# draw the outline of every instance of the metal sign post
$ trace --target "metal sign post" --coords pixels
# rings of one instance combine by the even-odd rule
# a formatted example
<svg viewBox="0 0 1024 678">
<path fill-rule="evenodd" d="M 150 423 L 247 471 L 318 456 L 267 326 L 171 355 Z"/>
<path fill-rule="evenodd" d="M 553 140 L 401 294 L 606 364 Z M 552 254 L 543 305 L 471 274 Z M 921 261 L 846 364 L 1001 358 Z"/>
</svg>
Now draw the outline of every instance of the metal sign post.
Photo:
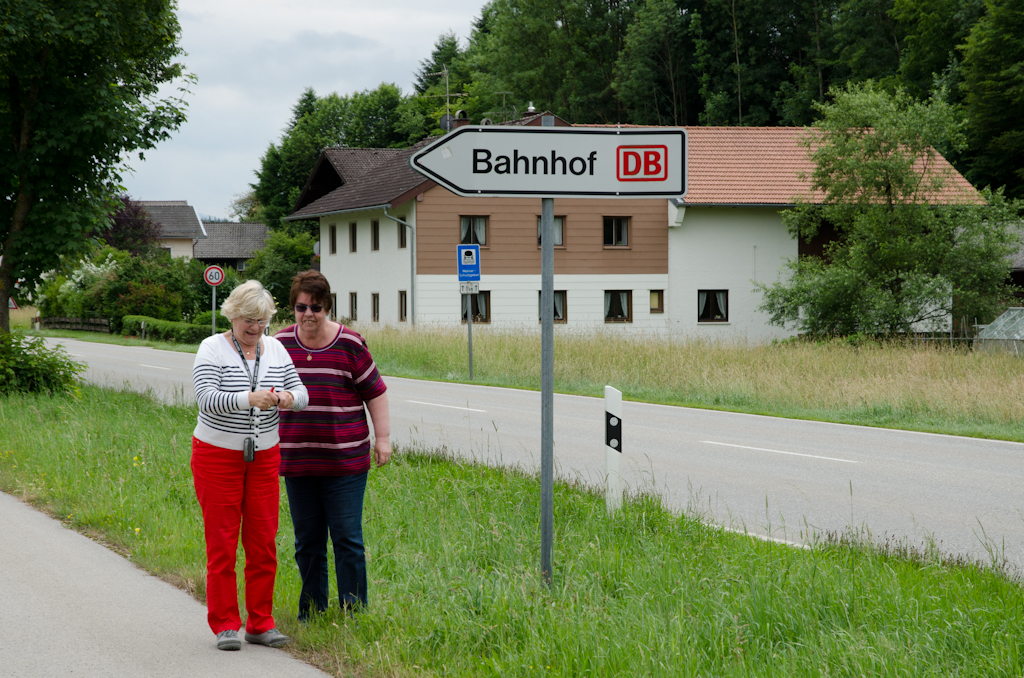
<svg viewBox="0 0 1024 678">
<path fill-rule="evenodd" d="M 459 274 L 460 290 L 462 305 L 467 315 L 468 346 L 469 362 L 469 380 L 473 380 L 472 318 L 473 312 L 473 295 L 479 294 L 480 266 L 480 245 L 458 245 L 457 250 L 457 269 Z"/>
<path fill-rule="evenodd" d="M 546 582 L 552 582 L 553 514 L 553 443 L 554 197 L 626 198 L 631 197 L 684 197 L 687 186 L 687 137 L 685 129 L 597 128 L 553 127 L 554 117 L 544 116 L 541 127 L 465 126 L 447 134 L 409 157 L 410 168 L 462 197 L 512 196 L 541 198 L 541 254 L 542 258 L 541 321 L 542 342 L 541 363 L 542 388 L 541 437 L 541 573 Z"/>
<path fill-rule="evenodd" d="M 216 326 L 216 291 L 217 287 L 224 282 L 225 276 L 223 269 L 215 265 L 211 265 L 204 270 L 204 280 L 211 286 L 212 294 L 211 311 L 212 309 L 212 322 L 211 337 L 217 333 Z"/>
</svg>

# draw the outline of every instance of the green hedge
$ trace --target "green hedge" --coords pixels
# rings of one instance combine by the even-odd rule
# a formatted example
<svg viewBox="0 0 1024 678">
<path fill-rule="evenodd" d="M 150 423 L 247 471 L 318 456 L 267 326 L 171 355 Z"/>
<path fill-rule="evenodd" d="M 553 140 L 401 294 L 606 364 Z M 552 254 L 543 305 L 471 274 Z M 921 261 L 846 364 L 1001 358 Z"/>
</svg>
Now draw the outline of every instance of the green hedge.
<svg viewBox="0 0 1024 678">
<path fill-rule="evenodd" d="M 123 318 L 121 333 L 125 336 L 142 336 L 142 323 L 145 322 L 145 335 L 147 339 L 162 340 L 171 342 L 195 344 L 200 343 L 211 334 L 211 327 L 209 323 L 201 325 L 179 322 L 160 320 L 151 317 L 130 315 Z"/>
<path fill-rule="evenodd" d="M 191 320 L 192 324 L 197 325 L 204 325 L 210 328 L 212 319 L 212 311 L 204 311 Z M 222 313 L 218 312 L 217 317 L 217 326 L 218 330 L 225 331 L 231 329 L 231 323 Z"/>
</svg>

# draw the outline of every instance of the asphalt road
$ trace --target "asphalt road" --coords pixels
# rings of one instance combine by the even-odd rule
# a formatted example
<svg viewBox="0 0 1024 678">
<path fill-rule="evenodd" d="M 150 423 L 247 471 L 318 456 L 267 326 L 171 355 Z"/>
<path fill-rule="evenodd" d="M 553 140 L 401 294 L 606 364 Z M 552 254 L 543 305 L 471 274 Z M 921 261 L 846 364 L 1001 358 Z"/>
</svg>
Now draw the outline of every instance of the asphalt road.
<svg viewBox="0 0 1024 678">
<path fill-rule="evenodd" d="M 1024 499 L 1021 492 L 1024 444 L 636 403 L 623 402 L 623 477 L 631 491 L 655 491 L 673 508 L 693 511 L 729 528 L 801 544 L 827 532 L 868 531 L 876 540 L 891 537 L 919 545 L 935 544 L 944 552 L 990 563 L 994 556 L 1017 568 L 1024 568 Z M 539 469 L 540 431 L 540 394 L 536 392 L 386 377 L 390 396 L 393 440 L 403 446 L 444 447 L 453 453 L 485 462 Z M 86 378 L 92 382 L 146 389 L 165 399 L 191 400 L 191 354 L 53 339 L 65 345 L 72 354 L 90 365 Z M 556 473 L 600 486 L 604 476 L 604 412 L 602 399 L 558 395 L 554 396 Z"/>
</svg>

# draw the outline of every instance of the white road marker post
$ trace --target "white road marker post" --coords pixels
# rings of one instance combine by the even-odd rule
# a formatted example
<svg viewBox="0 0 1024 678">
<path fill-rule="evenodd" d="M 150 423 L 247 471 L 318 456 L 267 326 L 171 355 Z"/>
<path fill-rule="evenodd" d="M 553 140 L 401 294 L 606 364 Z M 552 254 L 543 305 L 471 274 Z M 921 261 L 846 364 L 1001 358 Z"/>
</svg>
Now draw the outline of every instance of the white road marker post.
<svg viewBox="0 0 1024 678">
<path fill-rule="evenodd" d="M 605 491 L 606 507 L 609 514 L 613 514 L 621 505 L 622 497 L 620 465 L 622 449 L 622 393 L 611 386 L 605 386 L 605 404 L 606 474 L 606 487 Z"/>
</svg>

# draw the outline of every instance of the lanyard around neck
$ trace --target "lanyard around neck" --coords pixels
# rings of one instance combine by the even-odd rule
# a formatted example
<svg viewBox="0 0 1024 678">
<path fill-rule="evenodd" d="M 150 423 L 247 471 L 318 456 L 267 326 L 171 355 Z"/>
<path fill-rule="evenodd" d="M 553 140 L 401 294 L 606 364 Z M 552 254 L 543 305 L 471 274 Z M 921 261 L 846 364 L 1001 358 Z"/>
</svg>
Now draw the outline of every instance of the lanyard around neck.
<svg viewBox="0 0 1024 678">
<path fill-rule="evenodd" d="M 255 361 L 252 373 L 249 368 L 248 363 L 240 346 L 232 331 L 231 333 L 232 341 L 241 358 L 248 377 L 252 391 L 255 392 L 258 384 L 258 377 L 260 357 L 261 352 L 259 339 L 257 342 Z"/>
</svg>

